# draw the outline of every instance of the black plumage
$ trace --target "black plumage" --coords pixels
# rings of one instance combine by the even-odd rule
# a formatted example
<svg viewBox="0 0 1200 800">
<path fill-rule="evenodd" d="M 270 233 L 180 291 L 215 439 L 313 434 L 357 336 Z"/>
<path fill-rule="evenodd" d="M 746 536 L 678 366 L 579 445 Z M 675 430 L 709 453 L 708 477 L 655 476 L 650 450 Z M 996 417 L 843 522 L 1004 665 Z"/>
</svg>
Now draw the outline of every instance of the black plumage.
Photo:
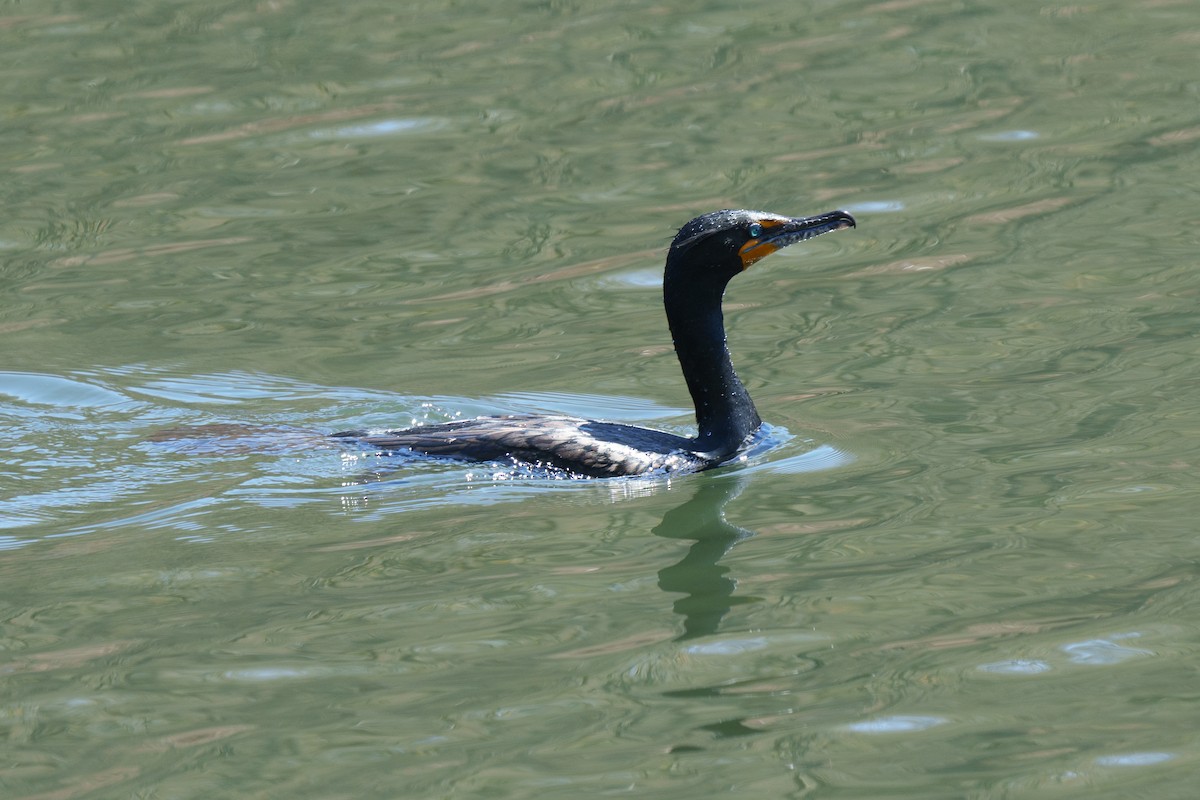
<svg viewBox="0 0 1200 800">
<path fill-rule="evenodd" d="M 689 438 L 637 426 L 560 416 L 519 415 L 484 417 L 373 434 L 365 431 L 344 431 L 332 436 L 357 440 L 379 450 L 401 450 L 472 461 L 513 461 L 561 470 L 578 476 L 605 477 L 708 469 L 732 458 L 746 447 L 762 421 L 733 368 L 726 342 L 721 303 L 728 281 L 760 259 L 788 245 L 856 224 L 852 216 L 842 210 L 800 219 L 749 210 L 722 210 L 697 217 L 680 229 L 667 254 L 663 285 L 664 305 L 679 362 L 696 409 L 697 437 Z"/>
</svg>

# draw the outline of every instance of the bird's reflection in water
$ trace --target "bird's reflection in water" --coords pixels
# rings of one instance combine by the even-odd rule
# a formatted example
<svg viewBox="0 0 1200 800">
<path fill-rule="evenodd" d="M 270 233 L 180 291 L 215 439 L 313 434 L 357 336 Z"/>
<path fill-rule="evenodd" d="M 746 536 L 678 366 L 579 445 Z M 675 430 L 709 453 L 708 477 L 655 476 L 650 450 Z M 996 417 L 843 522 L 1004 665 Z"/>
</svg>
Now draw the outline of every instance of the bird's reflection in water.
<svg viewBox="0 0 1200 800">
<path fill-rule="evenodd" d="M 685 595 L 674 602 L 674 611 L 683 617 L 684 632 L 676 639 L 682 641 L 716 633 L 724 616 L 736 605 L 753 602 L 756 598 L 735 596 L 736 581 L 727 575 L 729 569 L 718 562 L 738 542 L 753 535 L 751 531 L 732 525 L 725 520 L 724 511 L 726 504 L 740 494 L 745 484 L 743 476 L 727 474 L 697 476 L 693 479 L 697 487 L 692 497 L 681 505 L 667 512 L 651 533 L 660 537 L 695 541 L 684 558 L 658 572 L 658 586 L 665 591 Z"/>
</svg>

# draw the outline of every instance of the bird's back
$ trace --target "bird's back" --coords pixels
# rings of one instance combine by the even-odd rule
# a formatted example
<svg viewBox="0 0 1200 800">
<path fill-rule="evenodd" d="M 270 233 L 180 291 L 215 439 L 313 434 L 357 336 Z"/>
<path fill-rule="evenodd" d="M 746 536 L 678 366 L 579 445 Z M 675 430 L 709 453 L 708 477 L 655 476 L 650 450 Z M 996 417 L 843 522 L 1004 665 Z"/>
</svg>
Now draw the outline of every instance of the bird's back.
<svg viewBox="0 0 1200 800">
<path fill-rule="evenodd" d="M 562 416 L 513 415 L 477 418 L 374 434 L 363 431 L 344 431 L 333 436 L 354 439 L 382 450 L 406 450 L 435 456 L 476 461 L 515 461 L 534 466 L 562 470 L 578 476 L 610 477 L 659 472 L 694 471 L 712 466 L 717 463 L 693 451 L 691 439 L 641 427 Z"/>
</svg>

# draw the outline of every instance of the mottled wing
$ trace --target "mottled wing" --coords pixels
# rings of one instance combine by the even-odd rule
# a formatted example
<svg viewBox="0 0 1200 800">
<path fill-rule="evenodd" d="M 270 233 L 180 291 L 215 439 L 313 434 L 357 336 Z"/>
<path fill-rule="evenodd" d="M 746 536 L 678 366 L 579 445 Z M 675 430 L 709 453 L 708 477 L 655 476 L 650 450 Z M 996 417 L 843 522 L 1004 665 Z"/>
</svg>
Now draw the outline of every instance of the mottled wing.
<svg viewBox="0 0 1200 800">
<path fill-rule="evenodd" d="M 341 432 L 333 436 L 355 439 L 382 450 L 408 450 L 429 455 L 475 461 L 518 461 L 535 466 L 552 467 L 580 475 L 603 477 L 640 474 L 656 470 L 701 469 L 710 465 L 689 450 L 690 440 L 662 432 L 626 425 L 591 421 L 568 417 L 504 416 L 486 417 L 374 434 L 358 431 Z"/>
</svg>

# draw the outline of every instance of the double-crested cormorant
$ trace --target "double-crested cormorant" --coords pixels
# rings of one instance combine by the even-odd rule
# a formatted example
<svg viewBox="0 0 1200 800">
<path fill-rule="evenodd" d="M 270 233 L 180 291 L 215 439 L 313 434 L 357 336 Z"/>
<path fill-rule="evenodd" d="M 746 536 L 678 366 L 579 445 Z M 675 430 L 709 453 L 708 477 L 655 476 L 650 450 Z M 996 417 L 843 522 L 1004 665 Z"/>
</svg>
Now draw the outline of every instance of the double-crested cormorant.
<svg viewBox="0 0 1200 800">
<path fill-rule="evenodd" d="M 747 447 L 762 422 L 749 395 L 731 365 L 720 304 L 728 281 L 762 258 L 796 242 L 856 225 L 852 215 L 840 210 L 801 219 L 750 210 L 718 210 L 693 219 L 678 232 L 668 252 L 663 283 L 664 305 L 678 358 L 697 413 L 698 433 L 694 439 L 636 426 L 561 416 L 520 415 L 484 417 L 373 434 L 363 431 L 345 431 L 332 436 L 355 439 L 380 450 L 405 450 L 429 455 L 477 461 L 512 461 L 564 470 L 577 476 L 608 477 L 708 469 L 732 458 Z"/>
</svg>

